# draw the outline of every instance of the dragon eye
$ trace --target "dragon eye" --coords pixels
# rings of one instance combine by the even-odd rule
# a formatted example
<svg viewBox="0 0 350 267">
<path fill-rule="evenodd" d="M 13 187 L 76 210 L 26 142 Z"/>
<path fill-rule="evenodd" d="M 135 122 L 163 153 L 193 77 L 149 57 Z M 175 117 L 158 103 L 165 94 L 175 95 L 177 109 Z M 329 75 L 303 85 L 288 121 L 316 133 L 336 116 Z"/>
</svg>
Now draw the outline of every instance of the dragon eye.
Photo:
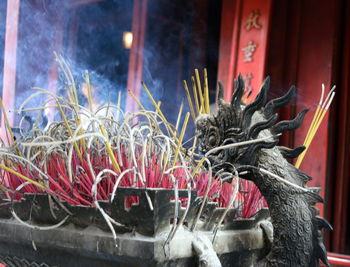
<svg viewBox="0 0 350 267">
<path fill-rule="evenodd" d="M 220 135 L 218 129 L 215 127 L 210 127 L 209 131 L 208 129 L 208 134 L 207 145 L 212 148 L 213 147 L 218 146 L 218 145 L 220 142 Z"/>
<path fill-rule="evenodd" d="M 216 136 L 212 135 L 210 136 L 208 141 L 210 146 L 215 146 L 217 142 L 217 140 Z"/>
</svg>

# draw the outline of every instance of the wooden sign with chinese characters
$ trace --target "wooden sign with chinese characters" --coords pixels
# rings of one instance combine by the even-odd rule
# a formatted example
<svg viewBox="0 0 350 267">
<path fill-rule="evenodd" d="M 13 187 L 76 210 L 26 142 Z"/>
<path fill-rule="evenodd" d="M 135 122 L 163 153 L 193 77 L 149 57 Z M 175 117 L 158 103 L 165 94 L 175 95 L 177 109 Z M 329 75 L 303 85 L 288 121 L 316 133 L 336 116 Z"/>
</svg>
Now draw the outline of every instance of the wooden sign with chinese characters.
<svg viewBox="0 0 350 267">
<path fill-rule="evenodd" d="M 243 98 L 245 102 L 249 102 L 255 98 L 259 91 L 260 87 L 265 75 L 265 66 L 270 14 L 271 0 L 240 0 L 235 1 L 229 0 L 224 0 L 223 7 L 221 35 L 220 52 L 220 58 L 218 76 L 218 80 L 222 81 L 226 89 L 225 93 L 225 97 L 228 101 L 233 91 L 233 78 L 241 74 L 245 80 L 246 86 L 245 94 Z"/>
<path fill-rule="evenodd" d="M 249 102 L 254 99 L 260 90 L 260 86 L 264 78 L 265 72 L 266 48 L 267 48 L 269 21 L 270 1 L 261 1 L 243 1 L 242 17 L 238 50 L 239 51 L 237 59 L 236 76 L 241 72 L 246 84 L 246 89 L 244 97 L 244 101 Z"/>
</svg>

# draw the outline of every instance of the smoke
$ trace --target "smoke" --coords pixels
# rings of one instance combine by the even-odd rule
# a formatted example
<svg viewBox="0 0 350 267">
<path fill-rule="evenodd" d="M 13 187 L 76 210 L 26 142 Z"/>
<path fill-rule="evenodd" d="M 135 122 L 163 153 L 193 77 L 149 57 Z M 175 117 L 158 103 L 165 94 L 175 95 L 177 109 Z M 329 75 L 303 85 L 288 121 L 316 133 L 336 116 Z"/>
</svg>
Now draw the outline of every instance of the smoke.
<svg viewBox="0 0 350 267">
<path fill-rule="evenodd" d="M 124 31 L 131 31 L 132 11 L 132 1 L 103 1 L 81 6 L 75 5 L 75 1 L 31 0 L 21 0 L 18 27 L 18 42 L 16 72 L 16 89 L 15 106 L 17 107 L 29 96 L 33 93 L 32 87 L 39 87 L 55 91 L 58 95 L 65 96 L 65 80 L 57 65 L 53 52 L 60 54 L 68 61 L 76 81 L 79 97 L 81 104 L 88 104 L 82 90 L 84 86 L 85 70 L 89 71 L 93 92 L 93 96 L 97 103 L 104 104 L 110 98 L 112 102 L 117 102 L 118 91 L 122 92 L 122 99 L 125 99 L 128 65 L 129 50 L 124 48 L 122 42 L 122 35 Z M 33 99 L 28 103 L 27 107 L 41 106 L 46 99 L 42 97 Z"/>
<path fill-rule="evenodd" d="M 81 1 L 33 0 L 20 0 L 20 9 L 17 59 L 16 104 L 17 108 L 33 91 L 29 89 L 34 86 L 54 91 L 59 95 L 65 96 L 65 82 L 62 73 L 58 71 L 53 54 L 54 50 L 68 61 L 78 86 L 79 102 L 84 105 L 88 105 L 84 94 L 85 70 L 89 71 L 95 101 L 102 105 L 108 102 L 117 103 L 118 91 L 122 92 L 122 108 L 125 109 L 126 91 L 129 69 L 129 61 L 130 51 L 124 47 L 122 41 L 124 31 L 132 31 L 133 1 L 116 0 L 98 1 L 80 6 Z M 189 79 L 195 66 L 201 69 L 206 66 L 218 52 L 204 41 L 206 32 L 206 18 L 199 18 L 198 13 L 203 14 L 204 10 L 195 9 L 192 1 L 181 1 L 181 6 L 166 1 L 148 0 L 144 47 L 135 52 L 143 55 L 143 66 L 142 79 L 147 85 L 156 101 L 162 101 L 162 109 L 169 121 L 175 124 L 182 99 L 185 103 L 182 119 L 189 110 L 183 85 L 181 80 Z M 153 104 L 142 89 L 141 101 L 146 108 L 154 110 Z M 41 106 L 46 98 L 38 98 L 28 103 L 28 106 Z M 209 84 L 216 78 L 216 69 L 208 75 L 215 78 L 209 80 Z M 199 27 L 202 32 L 198 34 Z"/>
</svg>

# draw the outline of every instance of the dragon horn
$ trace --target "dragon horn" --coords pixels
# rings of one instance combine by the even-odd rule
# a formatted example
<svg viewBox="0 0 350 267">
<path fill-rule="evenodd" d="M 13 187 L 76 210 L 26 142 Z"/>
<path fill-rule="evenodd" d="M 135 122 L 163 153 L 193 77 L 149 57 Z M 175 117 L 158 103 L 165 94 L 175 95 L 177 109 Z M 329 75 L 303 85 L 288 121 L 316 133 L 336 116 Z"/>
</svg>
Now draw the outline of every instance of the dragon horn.
<svg viewBox="0 0 350 267">
<path fill-rule="evenodd" d="M 267 96 L 270 88 L 270 78 L 268 75 L 263 82 L 261 91 L 265 93 L 264 94 L 263 104 L 265 104 L 267 100 Z"/>
<path fill-rule="evenodd" d="M 309 109 L 304 109 L 297 115 L 295 119 L 282 121 L 278 123 L 274 126 L 273 127 L 271 131 L 273 134 L 277 134 L 283 132 L 283 131 L 292 130 L 299 128 L 303 120 L 305 115 Z"/>
<path fill-rule="evenodd" d="M 264 109 L 264 113 L 265 117 L 269 117 L 274 113 L 275 109 L 283 106 L 290 102 L 291 99 L 295 96 L 296 92 L 296 87 L 294 86 L 292 86 L 288 92 L 283 96 L 272 100 L 267 103 Z"/>
<path fill-rule="evenodd" d="M 279 148 L 279 150 L 283 156 L 283 157 L 288 158 L 296 158 L 304 151 L 306 147 L 305 146 L 301 146 L 294 148 L 294 149 L 282 146 L 281 146 L 277 148 Z"/>
<path fill-rule="evenodd" d="M 248 137 L 252 138 L 256 138 L 261 131 L 265 129 L 269 128 L 277 121 L 278 115 L 276 114 L 272 116 L 268 119 L 268 120 L 260 122 L 257 123 L 251 126 L 248 133 Z"/>
<path fill-rule="evenodd" d="M 244 83 L 244 81 L 241 74 L 239 74 L 237 79 L 234 80 L 234 84 L 235 90 L 232 96 L 231 101 L 231 105 L 234 106 L 241 105 L 241 99 L 243 95 L 245 86 Z"/>
<path fill-rule="evenodd" d="M 328 261 L 327 254 L 327 252 L 323 243 L 321 242 L 319 242 L 318 247 L 316 249 L 318 254 L 318 258 L 321 259 L 321 260 L 325 265 L 329 267 L 331 266 Z"/>
<path fill-rule="evenodd" d="M 245 153 L 243 158 L 241 159 L 239 159 L 243 162 L 248 161 L 250 161 L 252 157 L 253 158 L 257 151 L 261 149 L 270 149 L 277 145 L 278 141 L 275 141 L 271 142 L 261 142 L 253 144 L 248 148 L 247 147 L 247 152 Z"/>
<path fill-rule="evenodd" d="M 217 103 L 220 104 L 224 101 L 224 90 L 223 85 L 219 80 L 218 82 L 218 94 Z"/>
<path fill-rule="evenodd" d="M 333 230 L 333 228 L 330 224 L 325 218 L 318 216 L 315 217 L 315 218 L 318 225 L 320 229 L 323 228 L 330 230 Z"/>
<path fill-rule="evenodd" d="M 254 113 L 263 106 L 265 102 L 267 97 L 267 93 L 269 89 L 270 80 L 268 76 L 264 81 L 261 90 L 253 102 L 247 105 L 243 111 L 242 118 L 242 128 L 244 129 L 248 128 L 251 122 L 251 119 Z"/>
</svg>

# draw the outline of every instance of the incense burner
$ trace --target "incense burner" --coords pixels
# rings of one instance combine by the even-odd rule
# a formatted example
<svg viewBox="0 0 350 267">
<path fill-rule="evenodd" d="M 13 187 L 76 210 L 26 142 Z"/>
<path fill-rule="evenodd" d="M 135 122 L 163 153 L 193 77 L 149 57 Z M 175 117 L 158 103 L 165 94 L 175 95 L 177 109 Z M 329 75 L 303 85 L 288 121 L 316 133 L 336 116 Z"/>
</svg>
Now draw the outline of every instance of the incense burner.
<svg viewBox="0 0 350 267">
<path fill-rule="evenodd" d="M 100 201 L 100 206 L 117 222 L 126 227 L 114 227 L 118 237 L 114 240 L 102 215 L 96 208 L 80 206 L 71 206 L 66 203 L 54 204 L 46 194 L 26 194 L 24 199 L 19 202 L 11 204 L 3 202 L 0 209 L 0 260 L 8 265 L 15 264 L 22 266 L 153 266 L 198 266 L 198 258 L 192 247 L 195 236 L 201 235 L 214 241 L 213 246 L 223 266 L 250 266 L 266 255 L 271 244 L 264 230 L 270 224 L 267 220 L 269 216 L 267 209 L 263 209 L 252 218 L 248 219 L 234 220 L 236 210 L 232 209 L 228 212 L 227 220 L 214 235 L 213 230 L 215 225 L 225 209 L 217 207 L 216 203 L 207 203 L 195 231 L 190 231 L 203 198 L 196 196 L 196 191 L 191 191 L 190 201 L 191 205 L 184 222 L 171 241 L 167 242 L 169 234 L 174 226 L 174 209 L 176 208 L 173 190 L 159 189 L 149 189 L 119 188 L 113 202 L 105 201 Z M 126 209 L 124 200 L 131 196 L 136 196 L 140 198 L 139 204 Z M 71 214 L 64 224 L 59 227 L 48 228 L 44 231 L 39 229 L 59 222 L 67 216 L 67 211 Z M 22 220 L 36 226 L 28 227 L 12 219 L 11 210 L 15 211 L 18 217 Z M 179 198 L 188 198 L 188 191 L 179 190 Z M 180 218 L 185 211 L 179 202 L 177 214 Z M 146 197 L 146 192 L 153 204 L 153 210 L 151 210 Z"/>
</svg>

